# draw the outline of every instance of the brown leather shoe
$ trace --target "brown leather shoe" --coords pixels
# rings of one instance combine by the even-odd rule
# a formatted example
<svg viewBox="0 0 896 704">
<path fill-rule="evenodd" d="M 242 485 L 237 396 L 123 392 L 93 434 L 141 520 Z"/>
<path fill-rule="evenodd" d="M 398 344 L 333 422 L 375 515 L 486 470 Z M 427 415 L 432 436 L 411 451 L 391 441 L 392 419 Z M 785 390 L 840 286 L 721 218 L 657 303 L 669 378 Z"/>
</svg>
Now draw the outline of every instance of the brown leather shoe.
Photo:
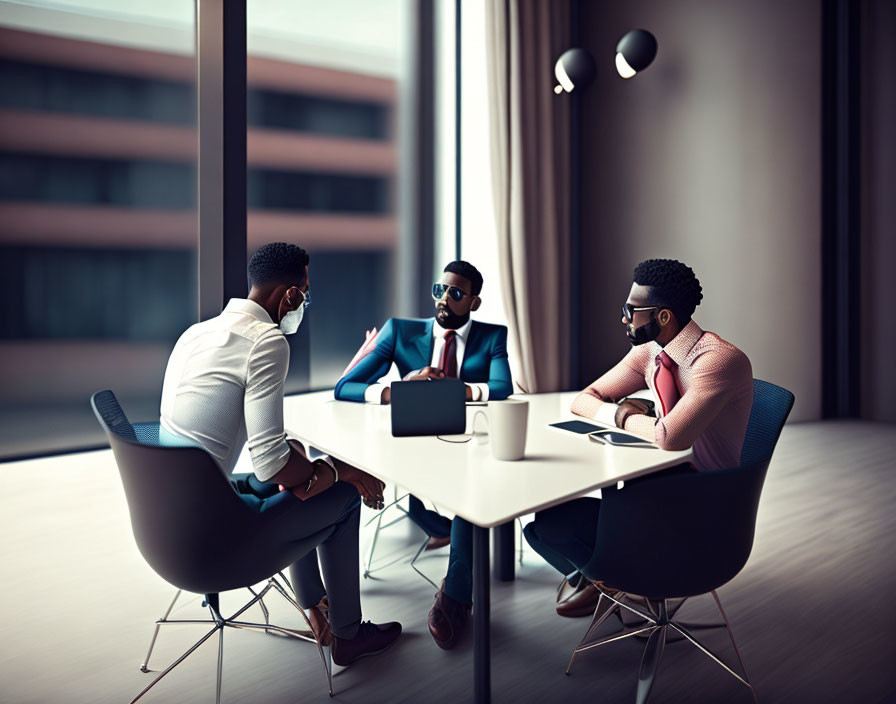
<svg viewBox="0 0 896 704">
<path fill-rule="evenodd" d="M 582 589 L 564 601 L 558 604 L 556 608 L 558 615 L 566 617 L 583 617 L 592 615 L 600 598 L 600 592 L 594 584 L 588 582 Z M 613 594 L 619 591 L 605 586 L 605 590 Z"/>
<path fill-rule="evenodd" d="M 588 581 L 578 573 L 578 579 L 575 584 L 571 584 L 566 577 L 563 578 L 557 590 L 556 601 L 558 604 L 566 601 L 586 587 L 588 585 Z"/>
<path fill-rule="evenodd" d="M 435 600 L 428 616 L 429 629 L 437 645 L 441 648 L 447 650 L 453 648 L 462 631 L 471 610 L 471 606 L 459 603 L 444 592 L 445 584 L 443 579 L 441 588 L 435 596 Z"/>
<path fill-rule="evenodd" d="M 450 544 L 450 536 L 442 537 L 437 537 L 431 536 L 425 548 L 425 551 L 435 550 L 446 546 Z"/>
<path fill-rule="evenodd" d="M 358 632 L 353 639 L 349 640 L 334 636 L 331 651 L 333 662 L 341 666 L 346 666 L 363 657 L 379 654 L 391 647 L 401 634 L 402 628 L 400 623 L 392 622 L 377 624 L 365 620 L 360 625 Z"/>
</svg>

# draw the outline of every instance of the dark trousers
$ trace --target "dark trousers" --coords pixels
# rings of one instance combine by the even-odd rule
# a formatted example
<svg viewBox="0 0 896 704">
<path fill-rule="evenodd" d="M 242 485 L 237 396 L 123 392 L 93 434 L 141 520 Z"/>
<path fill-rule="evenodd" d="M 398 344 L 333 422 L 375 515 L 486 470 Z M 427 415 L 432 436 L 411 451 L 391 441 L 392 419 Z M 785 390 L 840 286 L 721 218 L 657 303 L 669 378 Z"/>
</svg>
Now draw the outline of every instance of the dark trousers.
<svg viewBox="0 0 896 704">
<path fill-rule="evenodd" d="M 464 604 L 472 604 L 472 524 L 457 516 L 453 520 L 425 508 L 422 501 L 410 494 L 408 517 L 431 537 L 451 537 L 448 571 L 445 580 L 445 593 L 454 600 Z"/>
<path fill-rule="evenodd" d="M 317 605 L 326 593 L 329 603 L 329 619 L 332 632 L 338 637 L 350 639 L 355 636 L 361 621 L 359 582 L 359 542 L 360 498 L 357 489 L 349 483 L 339 483 L 304 502 L 288 491 L 280 492 L 276 484 L 261 482 L 252 474 L 233 474 L 231 481 L 242 500 L 251 506 L 263 518 L 259 539 L 282 542 L 285 548 L 292 542 L 320 532 L 324 537 L 318 547 L 290 565 L 290 577 L 300 605 L 307 608 Z"/>
<path fill-rule="evenodd" d="M 601 500 L 587 497 L 572 500 L 535 514 L 535 519 L 526 526 L 523 531 L 526 540 L 534 550 L 563 575 L 569 575 L 579 570 L 589 562 L 595 550 Z M 649 475 L 625 483 L 629 485 L 646 481 L 671 474 L 690 473 L 695 471 L 691 465 L 686 463 Z"/>
</svg>

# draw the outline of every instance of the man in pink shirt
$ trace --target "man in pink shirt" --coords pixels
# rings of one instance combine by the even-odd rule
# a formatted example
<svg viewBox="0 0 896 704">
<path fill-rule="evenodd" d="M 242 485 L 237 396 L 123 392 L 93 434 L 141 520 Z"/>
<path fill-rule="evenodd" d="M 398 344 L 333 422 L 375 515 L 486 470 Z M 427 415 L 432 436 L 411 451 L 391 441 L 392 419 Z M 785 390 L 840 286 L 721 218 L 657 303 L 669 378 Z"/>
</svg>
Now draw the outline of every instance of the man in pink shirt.
<svg viewBox="0 0 896 704">
<path fill-rule="evenodd" d="M 751 363 L 743 352 L 714 333 L 703 331 L 691 317 L 702 298 L 702 289 L 692 270 L 677 260 L 655 259 L 642 262 L 634 269 L 634 282 L 622 311 L 622 321 L 633 347 L 619 363 L 581 392 L 572 403 L 571 412 L 636 434 L 667 450 L 681 450 L 693 447 L 693 461 L 664 472 L 708 471 L 738 466 L 753 399 Z M 577 572 L 593 555 L 600 503 L 597 498 L 580 498 L 538 513 L 524 531 L 531 546 L 564 575 L 573 574 L 560 585 L 558 613 L 565 616 L 590 616 L 600 593 Z M 625 398 L 642 389 L 649 389 L 654 401 Z M 650 476 L 636 481 L 650 481 Z"/>
</svg>

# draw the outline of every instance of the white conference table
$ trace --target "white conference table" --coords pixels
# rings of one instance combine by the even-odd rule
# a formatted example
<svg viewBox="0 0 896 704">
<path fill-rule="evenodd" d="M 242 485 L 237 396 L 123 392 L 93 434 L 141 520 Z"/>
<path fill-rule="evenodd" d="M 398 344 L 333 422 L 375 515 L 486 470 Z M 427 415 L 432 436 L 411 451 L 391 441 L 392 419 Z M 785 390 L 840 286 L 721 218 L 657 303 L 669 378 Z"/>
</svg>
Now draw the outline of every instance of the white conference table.
<svg viewBox="0 0 896 704">
<path fill-rule="evenodd" d="M 286 397 L 284 424 L 289 433 L 327 453 L 364 470 L 389 484 L 393 483 L 469 521 L 474 527 L 474 682 L 476 702 L 490 702 L 489 575 L 489 528 L 502 527 L 496 546 L 498 562 L 503 564 L 502 579 L 512 579 L 513 551 L 513 519 L 627 480 L 685 462 L 691 457 L 691 451 L 663 451 L 653 448 L 613 447 L 592 442 L 585 437 L 548 427 L 550 423 L 577 418 L 568 411 L 576 392 L 566 392 L 513 396 L 530 401 L 525 459 L 517 461 L 498 461 L 491 456 L 489 444 L 477 436 L 467 443 L 450 443 L 434 437 L 392 437 L 390 407 L 334 400 L 332 390 Z M 467 405 L 468 433 L 476 411 L 489 411 L 487 406 Z M 486 426 L 479 420 L 477 431 Z"/>
</svg>

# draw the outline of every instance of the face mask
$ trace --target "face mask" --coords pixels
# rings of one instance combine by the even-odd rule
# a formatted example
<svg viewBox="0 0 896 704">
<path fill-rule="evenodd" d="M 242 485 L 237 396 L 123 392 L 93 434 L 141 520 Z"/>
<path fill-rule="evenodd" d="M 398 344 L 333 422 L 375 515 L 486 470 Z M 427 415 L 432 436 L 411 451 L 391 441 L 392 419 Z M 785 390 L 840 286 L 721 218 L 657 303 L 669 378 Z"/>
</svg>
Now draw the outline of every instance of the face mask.
<svg viewBox="0 0 896 704">
<path fill-rule="evenodd" d="M 627 329 L 627 335 L 632 345 L 637 346 L 653 341 L 660 335 L 662 328 L 654 313 L 649 322 L 637 328 L 633 331 Z"/>
<path fill-rule="evenodd" d="M 298 329 L 302 321 L 304 313 L 304 305 L 300 305 L 298 309 L 285 313 L 279 324 L 279 328 L 284 335 L 290 335 L 295 333 Z"/>
</svg>

